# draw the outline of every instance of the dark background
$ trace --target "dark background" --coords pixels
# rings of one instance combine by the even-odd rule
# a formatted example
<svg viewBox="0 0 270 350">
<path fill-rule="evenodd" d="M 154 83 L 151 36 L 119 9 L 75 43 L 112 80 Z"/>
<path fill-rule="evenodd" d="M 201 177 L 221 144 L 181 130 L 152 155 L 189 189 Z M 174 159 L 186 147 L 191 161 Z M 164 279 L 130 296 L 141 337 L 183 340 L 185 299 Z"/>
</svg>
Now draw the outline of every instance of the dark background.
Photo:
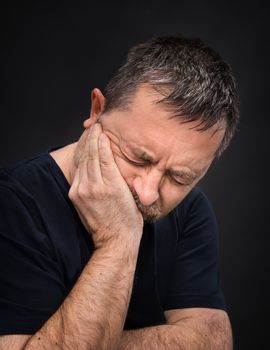
<svg viewBox="0 0 270 350">
<path fill-rule="evenodd" d="M 1 82 L 0 165 L 8 165 L 20 159 L 27 158 L 45 150 L 50 146 L 74 142 L 82 131 L 82 125 L 90 106 L 90 90 L 95 87 L 103 88 L 108 80 L 125 58 L 127 51 L 132 45 L 158 34 L 181 33 L 189 37 L 200 37 L 217 50 L 231 64 L 237 80 L 240 93 L 242 118 L 239 130 L 229 148 L 203 181 L 202 186 L 213 203 L 219 221 L 222 283 L 227 302 L 235 339 L 235 349 L 269 349 L 269 275 L 268 250 L 270 230 L 268 226 L 269 176 L 269 149 L 268 82 L 269 48 L 268 31 L 269 11 L 259 1 L 252 4 L 236 2 L 203 1 L 199 2 L 184 1 L 174 2 L 150 1 L 144 4 L 139 2 L 96 3 L 90 1 L 80 2 L 54 1 L 25 1 L 17 7 L 14 2 L 1 10 Z"/>
</svg>

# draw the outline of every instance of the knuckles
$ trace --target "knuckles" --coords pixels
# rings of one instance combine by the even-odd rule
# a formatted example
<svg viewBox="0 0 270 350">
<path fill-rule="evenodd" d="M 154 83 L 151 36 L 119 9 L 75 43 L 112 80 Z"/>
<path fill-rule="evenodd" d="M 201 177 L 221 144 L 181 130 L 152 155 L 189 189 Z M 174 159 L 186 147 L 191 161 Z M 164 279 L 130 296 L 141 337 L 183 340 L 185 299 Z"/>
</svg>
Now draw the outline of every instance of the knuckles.
<svg viewBox="0 0 270 350">
<path fill-rule="evenodd" d="M 74 201 L 76 198 L 76 192 L 74 188 L 75 187 L 71 187 L 68 193 L 68 196 L 71 201 Z"/>
<path fill-rule="evenodd" d="M 79 160 L 79 164 L 83 164 L 87 162 L 96 160 L 98 157 L 98 153 L 93 151 L 91 152 L 93 153 L 89 154 L 82 155 L 80 159 Z"/>
<path fill-rule="evenodd" d="M 104 188 L 101 186 L 95 185 L 87 186 L 83 184 L 79 184 L 76 188 L 71 187 L 69 191 L 69 198 L 73 201 L 77 202 L 77 201 L 96 200 L 102 200 L 116 197 L 117 193 L 115 190 Z"/>
</svg>

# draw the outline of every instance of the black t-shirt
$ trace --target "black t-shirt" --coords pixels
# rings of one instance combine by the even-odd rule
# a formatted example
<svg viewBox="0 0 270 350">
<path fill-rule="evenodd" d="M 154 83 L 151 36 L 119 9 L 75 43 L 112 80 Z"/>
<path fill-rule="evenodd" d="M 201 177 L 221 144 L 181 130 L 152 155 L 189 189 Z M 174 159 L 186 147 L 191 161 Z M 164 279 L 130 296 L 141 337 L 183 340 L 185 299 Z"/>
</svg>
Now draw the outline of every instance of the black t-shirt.
<svg viewBox="0 0 270 350">
<path fill-rule="evenodd" d="M 36 157 L 6 169 L 0 169 L 0 334 L 34 334 L 59 307 L 75 283 L 94 250 L 94 245 L 90 235 L 83 226 L 76 211 L 68 197 L 69 185 L 61 170 L 47 151 Z M 194 188 L 186 198 L 167 216 L 154 223 L 145 223 L 136 269 L 132 294 L 125 325 L 125 329 L 155 325 L 165 323 L 164 311 L 170 309 L 194 307 L 204 307 L 226 309 L 219 281 L 218 250 L 218 239 L 216 219 L 208 200 L 199 188 Z"/>
</svg>

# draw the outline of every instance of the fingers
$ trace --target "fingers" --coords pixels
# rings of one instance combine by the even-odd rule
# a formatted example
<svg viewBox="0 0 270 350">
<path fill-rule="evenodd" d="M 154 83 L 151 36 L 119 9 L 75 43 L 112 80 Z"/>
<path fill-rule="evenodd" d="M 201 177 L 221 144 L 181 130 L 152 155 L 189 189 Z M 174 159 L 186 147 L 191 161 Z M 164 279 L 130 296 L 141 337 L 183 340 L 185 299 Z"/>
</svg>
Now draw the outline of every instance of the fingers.
<svg viewBox="0 0 270 350">
<path fill-rule="evenodd" d="M 91 128 L 89 132 L 88 139 L 86 142 L 84 152 L 82 156 L 82 161 L 81 181 L 88 181 L 91 183 L 98 183 L 102 180 L 100 166 L 99 161 L 98 138 L 102 131 L 100 124 L 94 124 Z"/>
<path fill-rule="evenodd" d="M 80 169 L 77 181 L 82 184 L 87 184 L 91 186 L 95 186 L 98 184 L 106 183 L 107 184 L 115 181 L 115 177 L 121 175 L 117 166 L 114 159 L 110 144 L 110 140 L 105 133 L 102 132 L 102 128 L 100 124 L 96 122 L 91 128 L 87 137 L 83 151 L 80 159 L 80 163 L 79 167 Z"/>
<path fill-rule="evenodd" d="M 105 133 L 101 133 L 99 136 L 98 144 L 100 169 L 102 177 L 104 182 L 111 182 L 113 179 L 115 182 L 115 176 L 119 174 L 120 175 L 119 169 L 118 168 L 115 162 L 111 148 L 109 139 Z"/>
</svg>

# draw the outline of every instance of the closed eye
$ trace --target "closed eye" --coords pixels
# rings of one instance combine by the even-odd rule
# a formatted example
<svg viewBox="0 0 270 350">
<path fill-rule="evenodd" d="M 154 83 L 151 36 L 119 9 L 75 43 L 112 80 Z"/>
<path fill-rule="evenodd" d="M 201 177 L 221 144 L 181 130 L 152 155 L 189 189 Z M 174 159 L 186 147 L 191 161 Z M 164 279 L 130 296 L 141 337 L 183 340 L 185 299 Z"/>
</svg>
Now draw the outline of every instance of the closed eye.
<svg viewBox="0 0 270 350">
<path fill-rule="evenodd" d="M 124 159 L 129 163 L 135 166 L 142 167 L 150 165 L 150 162 L 149 161 L 139 162 L 138 162 L 131 160 L 124 155 Z"/>
<path fill-rule="evenodd" d="M 188 186 L 188 184 L 177 181 L 176 179 L 168 174 L 168 177 L 170 180 L 171 181 L 175 184 L 179 186 Z"/>
<path fill-rule="evenodd" d="M 137 162 L 130 159 L 122 152 L 121 152 L 123 156 L 124 159 L 129 163 L 135 166 L 139 167 L 143 167 L 151 165 L 151 161 L 147 160 L 145 160 L 142 162 Z M 170 181 L 179 186 L 188 186 L 189 184 L 181 182 L 177 180 L 168 172 L 167 175 Z"/>
<path fill-rule="evenodd" d="M 139 162 L 132 160 L 125 155 L 122 150 L 120 150 L 123 158 L 124 158 L 124 160 L 128 162 L 128 163 L 138 167 L 143 167 L 151 165 L 151 161 L 144 159 L 146 160 L 137 161 Z"/>
<path fill-rule="evenodd" d="M 114 144 L 117 146 L 118 152 L 117 150 L 118 156 L 119 156 L 126 161 L 126 162 L 135 166 L 142 167 L 148 165 L 148 162 L 143 161 L 139 162 L 134 161 L 127 157 L 125 153 L 123 152 L 119 146 L 120 145 Z"/>
<path fill-rule="evenodd" d="M 191 183 L 181 182 L 175 178 L 175 177 L 171 175 L 169 171 L 167 173 L 167 177 L 168 177 L 170 181 L 177 185 L 182 186 L 187 186 L 191 185 Z"/>
</svg>

